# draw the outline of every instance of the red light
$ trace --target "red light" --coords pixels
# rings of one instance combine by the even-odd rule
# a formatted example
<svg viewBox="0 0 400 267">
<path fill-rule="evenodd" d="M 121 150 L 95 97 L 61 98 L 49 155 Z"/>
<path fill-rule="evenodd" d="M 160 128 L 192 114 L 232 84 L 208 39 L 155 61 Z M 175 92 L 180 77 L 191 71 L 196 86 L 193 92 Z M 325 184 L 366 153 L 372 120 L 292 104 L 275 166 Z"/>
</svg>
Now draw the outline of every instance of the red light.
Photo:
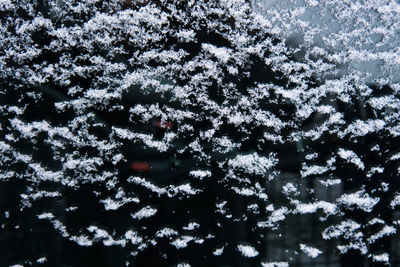
<svg viewBox="0 0 400 267">
<path fill-rule="evenodd" d="M 136 161 L 132 162 L 130 166 L 132 170 L 142 172 L 146 172 L 150 170 L 151 166 L 147 162 L 143 162 Z"/>
</svg>

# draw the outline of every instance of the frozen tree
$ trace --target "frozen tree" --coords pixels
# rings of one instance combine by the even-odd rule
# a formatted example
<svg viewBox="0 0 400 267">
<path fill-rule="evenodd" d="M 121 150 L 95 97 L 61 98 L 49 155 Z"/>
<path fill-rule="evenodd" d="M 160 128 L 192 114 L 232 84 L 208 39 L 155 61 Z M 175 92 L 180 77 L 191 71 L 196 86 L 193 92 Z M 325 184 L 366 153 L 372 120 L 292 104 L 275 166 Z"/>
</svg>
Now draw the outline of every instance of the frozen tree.
<svg viewBox="0 0 400 267">
<path fill-rule="evenodd" d="M 395 84 L 369 86 L 355 74 L 327 80 L 325 74 L 335 68 L 335 63 L 301 61 L 277 36 L 273 24 L 253 11 L 249 1 L 88 1 L 22 1 L 17 5 L 9 1 L 0 1 L 1 149 L 0 181 L 5 201 L 1 206 L 5 213 L 3 225 L 9 238 L 16 244 L 24 238 L 28 240 L 27 248 L 15 246 L 19 252 L 5 264 L 45 262 L 52 264 L 93 265 L 241 265 L 287 266 L 296 262 L 299 254 L 308 256 L 311 261 L 333 250 L 345 263 L 349 256 L 363 262 L 389 264 L 391 260 L 391 242 L 397 231 L 400 222 L 396 215 L 400 205 L 399 182 L 399 102 L 400 87 Z M 281 257 L 270 252 L 272 242 L 285 242 L 289 235 L 294 235 Z M 315 236 L 293 234 L 302 230 L 287 223 L 301 220 L 314 223 L 307 228 Z M 62 245 L 60 251 L 40 242 L 37 238 Z"/>
</svg>

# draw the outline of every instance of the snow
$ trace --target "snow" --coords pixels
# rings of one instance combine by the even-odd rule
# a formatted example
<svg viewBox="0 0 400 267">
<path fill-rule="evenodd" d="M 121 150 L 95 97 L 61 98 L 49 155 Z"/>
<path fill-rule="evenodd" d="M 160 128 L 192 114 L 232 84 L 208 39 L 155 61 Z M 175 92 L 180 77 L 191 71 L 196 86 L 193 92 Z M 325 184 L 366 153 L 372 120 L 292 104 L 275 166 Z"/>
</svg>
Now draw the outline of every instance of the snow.
<svg viewBox="0 0 400 267">
<path fill-rule="evenodd" d="M 289 210 L 288 209 L 287 207 L 282 207 L 278 209 L 272 211 L 271 215 L 269 216 L 267 221 L 261 221 L 257 223 L 257 226 L 263 228 L 268 228 L 277 229 L 277 223 L 281 221 L 285 220 L 286 216 L 287 215 Z"/>
<path fill-rule="evenodd" d="M 264 267 L 289 267 L 289 266 L 288 262 L 262 262 L 261 266 Z"/>
<path fill-rule="evenodd" d="M 300 203 L 296 204 L 296 211 L 302 214 L 313 213 L 317 212 L 318 209 L 320 209 L 325 213 L 328 215 L 332 215 L 336 214 L 337 210 L 337 206 L 335 204 L 324 201 L 317 201 L 319 202 L 311 203 Z"/>
<path fill-rule="evenodd" d="M 43 213 L 37 216 L 39 219 L 53 219 L 55 216 L 51 213 Z"/>
<path fill-rule="evenodd" d="M 342 137 L 350 133 L 352 137 L 364 136 L 371 133 L 376 132 L 377 132 L 383 129 L 386 123 L 382 120 L 371 120 L 365 121 L 357 120 L 354 122 L 345 129 L 340 135 Z"/>
<path fill-rule="evenodd" d="M 253 247 L 249 245 L 244 245 L 241 244 L 237 245 L 237 247 L 238 251 L 245 257 L 251 258 L 255 257 L 259 255 L 258 251 Z"/>
<path fill-rule="evenodd" d="M 378 203 L 380 199 L 377 197 L 374 198 L 369 196 L 370 195 L 363 190 L 361 190 L 354 193 L 348 194 L 343 194 L 339 199 L 338 197 L 337 202 L 350 208 L 357 207 L 357 208 L 365 211 L 366 212 L 371 212 L 374 206 Z"/>
<path fill-rule="evenodd" d="M 374 255 L 372 257 L 374 262 L 380 262 L 389 263 L 389 254 L 387 253 L 382 253 L 384 254 Z"/>
<path fill-rule="evenodd" d="M 308 176 L 315 175 L 321 175 L 325 173 L 330 169 L 324 166 L 320 166 L 316 165 L 310 166 L 303 165 L 303 167 L 301 171 L 301 176 L 304 178 Z"/>
<path fill-rule="evenodd" d="M 195 222 L 191 222 L 186 226 L 182 227 L 183 230 L 191 231 L 196 229 L 200 227 L 200 224 L 199 224 Z"/>
<path fill-rule="evenodd" d="M 318 180 L 320 183 L 327 187 L 329 186 L 336 185 L 340 184 L 341 182 L 341 180 L 339 179 L 329 179 L 325 181 L 321 180 Z"/>
<path fill-rule="evenodd" d="M 363 162 L 362 161 L 353 151 L 340 148 L 338 151 L 338 155 L 343 159 L 357 166 L 359 169 L 364 170 L 365 167 Z"/>
<path fill-rule="evenodd" d="M 296 195 L 300 194 L 300 193 L 297 188 L 292 184 L 294 183 L 290 183 L 290 182 L 286 184 L 282 187 L 283 192 L 282 190 L 283 194 L 284 194 L 288 196 L 294 194 L 292 195 Z"/>
<path fill-rule="evenodd" d="M 211 241 L 214 247 L 209 256 L 238 257 L 262 266 L 290 266 L 298 260 L 299 247 L 282 247 L 295 230 L 286 225 L 292 221 L 306 223 L 317 214 L 321 214 L 312 244 L 300 244 L 300 250 L 310 257 L 311 264 L 317 256 L 333 259 L 354 249 L 367 261 L 387 263 L 396 256 L 392 251 L 370 251 L 371 245 L 384 238 L 396 236 L 400 222 L 379 215 L 396 212 L 400 204 L 400 194 L 392 183 L 400 174 L 398 142 L 400 136 L 399 27 L 400 4 L 393 0 L 365 0 L 362 5 L 356 1 L 251 1 L 252 5 L 243 0 L 189 1 L 184 8 L 176 1 L 144 1 L 138 5 L 132 1 L 55 1 L 38 10 L 38 6 L 26 1 L 18 5 L 12 1 L 2 0 L 0 6 L 3 14 L 0 25 L 0 100 L 0 183 L 7 192 L 4 203 L 16 204 L 4 209 L 5 223 L 0 227 L 9 229 L 14 236 L 24 224 L 12 218 L 45 220 L 54 229 L 52 236 L 82 246 L 102 246 L 107 254 L 111 246 L 124 251 L 127 264 L 153 250 L 163 250 L 159 256 L 161 266 L 170 262 L 169 248 L 177 248 L 173 263 L 187 267 Z M 253 244 L 227 244 L 224 233 L 231 223 L 241 225 L 258 241 Z M 153 161 L 164 161 L 166 170 L 159 173 L 154 166 L 149 172 L 133 173 L 129 166 L 134 160 Z M 266 247 L 271 237 L 285 254 L 285 258 L 257 257 Z M 52 265 L 54 256 L 35 254 L 28 261 Z M 320 254 L 328 239 L 337 249 Z M 245 242 L 238 232 L 231 231 L 232 239 Z M 92 221 L 84 219 L 90 209 L 95 215 Z M 189 243 L 196 247 L 194 253 L 185 253 Z M 229 256 L 226 250 L 232 246 L 239 252 Z M 390 204 L 376 209 L 383 199 Z M 32 231 L 40 231 L 41 224 L 32 226 Z M 360 211 L 366 220 L 357 217 Z"/>
<path fill-rule="evenodd" d="M 330 226 L 322 232 L 322 235 L 324 239 L 329 240 L 333 238 L 337 238 L 341 236 L 343 236 L 347 239 L 351 238 L 354 233 L 360 233 L 362 232 L 357 232 L 361 227 L 361 225 L 352 220 L 348 219 L 344 219 L 340 224 Z"/>
<path fill-rule="evenodd" d="M 225 248 L 225 246 L 221 246 L 223 247 L 217 248 L 213 251 L 213 255 L 215 256 L 219 256 L 222 255 Z"/>
<path fill-rule="evenodd" d="M 203 190 L 197 189 L 193 189 L 191 185 L 188 183 L 173 187 L 169 187 L 172 189 L 168 192 L 175 192 L 175 194 L 180 193 L 182 193 L 188 195 L 195 195 L 202 191 Z M 171 193 L 168 194 L 172 195 Z"/>
<path fill-rule="evenodd" d="M 211 172 L 207 170 L 194 170 L 190 171 L 189 175 L 190 175 L 195 178 L 198 179 L 202 180 L 203 179 L 206 177 L 211 177 Z"/>
<path fill-rule="evenodd" d="M 224 64 L 226 64 L 230 58 L 231 57 L 231 53 L 230 49 L 217 47 L 213 45 L 209 44 L 202 44 L 202 48 L 206 51 L 210 53 L 214 56 L 220 61 Z"/>
<path fill-rule="evenodd" d="M 155 236 L 161 238 L 166 237 L 170 237 L 178 235 L 178 232 L 170 228 L 164 228 L 162 229 L 157 231 Z"/>
<path fill-rule="evenodd" d="M 182 249 L 186 247 L 188 243 L 194 240 L 194 237 L 185 235 L 183 235 L 174 240 L 171 244 L 172 245 L 178 249 Z"/>
<path fill-rule="evenodd" d="M 128 177 L 128 182 L 131 182 L 136 184 L 141 185 L 147 189 L 158 194 L 159 195 L 168 193 L 167 192 L 167 190 L 163 188 L 161 188 L 149 182 L 142 178 L 138 177 L 130 177 L 129 179 Z"/>
<path fill-rule="evenodd" d="M 107 246 L 111 246 L 118 245 L 124 247 L 126 243 L 127 242 L 123 239 L 119 240 L 114 240 L 112 236 L 106 231 L 97 227 L 98 226 L 91 226 L 86 229 L 89 231 L 89 232 L 94 234 L 94 237 L 92 242 L 95 241 L 101 240 L 104 245 Z"/>
<path fill-rule="evenodd" d="M 127 203 L 134 202 L 134 203 L 138 203 L 140 202 L 138 198 L 128 198 L 120 200 L 121 201 L 110 199 L 112 198 L 108 198 L 104 200 L 100 200 L 100 202 L 104 204 L 105 211 L 106 210 L 116 210 Z"/>
<path fill-rule="evenodd" d="M 307 255 L 312 258 L 316 258 L 317 257 L 321 254 L 322 254 L 322 251 L 319 250 L 315 248 L 308 246 L 304 244 L 300 244 L 300 250 L 301 250 Z"/>
<path fill-rule="evenodd" d="M 47 260 L 47 258 L 45 257 L 40 257 L 42 258 L 38 258 L 36 261 L 37 263 L 42 264 L 46 262 Z"/>
<path fill-rule="evenodd" d="M 157 209 L 153 208 L 149 206 L 148 206 L 141 208 L 141 209 L 130 216 L 134 219 L 135 219 L 142 220 L 140 219 L 148 218 L 153 216 L 157 213 Z"/>
<path fill-rule="evenodd" d="M 234 158 L 229 160 L 228 163 L 229 167 L 235 169 L 239 169 L 247 173 L 252 174 L 261 175 L 266 174 L 268 170 L 272 168 L 277 162 L 273 154 L 268 157 L 260 156 L 256 153 L 251 154 L 243 155 L 238 155 Z"/>
<path fill-rule="evenodd" d="M 137 245 L 142 243 L 143 239 L 138 235 L 138 233 L 132 230 L 128 230 L 125 234 L 124 236 L 126 240 L 129 240 L 133 245 Z"/>
<path fill-rule="evenodd" d="M 374 243 L 378 240 L 385 236 L 388 236 L 396 234 L 397 232 L 396 228 L 395 228 L 392 226 L 385 225 L 382 230 L 370 236 L 367 240 L 370 244 Z"/>
<path fill-rule="evenodd" d="M 400 205 L 400 195 L 398 192 L 390 203 L 391 208 L 393 208 L 393 210 L 396 206 Z"/>
</svg>

